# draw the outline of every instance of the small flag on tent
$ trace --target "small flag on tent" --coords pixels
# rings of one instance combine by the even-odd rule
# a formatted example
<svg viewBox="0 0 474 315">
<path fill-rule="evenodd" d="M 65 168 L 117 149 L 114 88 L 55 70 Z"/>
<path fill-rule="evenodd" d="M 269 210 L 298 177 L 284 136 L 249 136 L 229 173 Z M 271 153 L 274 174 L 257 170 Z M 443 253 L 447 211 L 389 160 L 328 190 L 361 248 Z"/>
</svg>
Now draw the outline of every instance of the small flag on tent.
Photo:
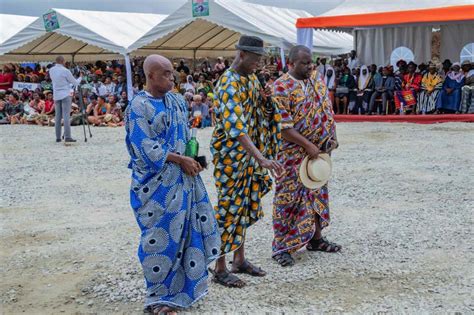
<svg viewBox="0 0 474 315">
<path fill-rule="evenodd" d="M 192 5 L 193 17 L 209 16 L 209 0 L 192 0 Z"/>
<path fill-rule="evenodd" d="M 45 29 L 47 32 L 51 32 L 55 30 L 60 28 L 60 27 L 57 15 L 55 11 L 51 11 L 43 15 L 43 20 Z"/>
</svg>

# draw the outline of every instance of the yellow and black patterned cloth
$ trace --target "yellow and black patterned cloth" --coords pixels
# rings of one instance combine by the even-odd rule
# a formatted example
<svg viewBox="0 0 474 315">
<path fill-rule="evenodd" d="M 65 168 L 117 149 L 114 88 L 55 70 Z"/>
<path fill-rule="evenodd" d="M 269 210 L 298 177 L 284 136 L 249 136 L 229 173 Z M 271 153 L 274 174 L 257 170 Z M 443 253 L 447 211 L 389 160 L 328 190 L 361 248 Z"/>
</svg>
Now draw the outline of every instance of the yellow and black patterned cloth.
<svg viewBox="0 0 474 315">
<path fill-rule="evenodd" d="M 264 216 L 260 203 L 263 196 L 271 190 L 272 181 L 267 170 L 262 168 L 243 148 L 237 138 L 242 135 L 247 134 L 254 144 L 266 158 L 275 159 L 281 139 L 280 125 L 281 117 L 276 104 L 266 105 L 260 94 L 261 86 L 255 75 L 241 76 L 232 67 L 222 75 L 215 89 L 215 107 L 217 111 L 217 122 L 211 141 L 211 151 L 215 167 L 214 174 L 219 202 L 215 208 L 215 214 L 221 234 L 221 254 L 226 254 L 239 248 L 245 240 L 246 229 Z"/>
</svg>

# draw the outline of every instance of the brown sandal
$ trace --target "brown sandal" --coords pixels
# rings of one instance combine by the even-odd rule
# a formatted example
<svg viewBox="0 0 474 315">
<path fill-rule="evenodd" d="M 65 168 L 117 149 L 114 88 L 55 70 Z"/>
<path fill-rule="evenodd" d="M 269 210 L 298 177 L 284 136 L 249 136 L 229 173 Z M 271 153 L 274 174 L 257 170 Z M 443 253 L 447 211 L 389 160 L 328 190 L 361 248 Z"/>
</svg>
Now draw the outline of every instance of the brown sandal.
<svg viewBox="0 0 474 315">
<path fill-rule="evenodd" d="M 213 276 L 212 281 L 216 283 L 220 284 L 226 287 L 233 288 L 241 288 L 247 285 L 246 284 L 246 283 L 236 276 L 231 273 L 227 271 L 218 273 L 213 270 L 209 267 L 209 271 Z"/>
<path fill-rule="evenodd" d="M 149 306 L 148 307 L 144 309 L 144 313 L 156 315 L 164 315 L 177 314 L 177 310 L 168 306 L 157 304 L 159 305 L 155 305 Z"/>
<path fill-rule="evenodd" d="M 264 270 L 259 267 L 255 266 L 248 261 L 246 259 L 241 265 L 237 266 L 233 265 L 232 272 L 233 273 L 247 274 L 252 276 L 261 277 L 265 276 L 267 274 Z"/>
<path fill-rule="evenodd" d="M 334 243 L 329 242 L 326 238 L 321 238 L 317 240 L 313 239 L 312 239 L 306 247 L 308 251 L 320 251 L 332 253 L 339 252 L 342 248 L 343 247 L 339 245 Z"/>
<path fill-rule="evenodd" d="M 295 262 L 292 256 L 287 252 L 283 252 L 273 256 L 273 259 L 278 262 L 279 265 L 283 267 L 292 266 L 296 263 Z"/>
</svg>

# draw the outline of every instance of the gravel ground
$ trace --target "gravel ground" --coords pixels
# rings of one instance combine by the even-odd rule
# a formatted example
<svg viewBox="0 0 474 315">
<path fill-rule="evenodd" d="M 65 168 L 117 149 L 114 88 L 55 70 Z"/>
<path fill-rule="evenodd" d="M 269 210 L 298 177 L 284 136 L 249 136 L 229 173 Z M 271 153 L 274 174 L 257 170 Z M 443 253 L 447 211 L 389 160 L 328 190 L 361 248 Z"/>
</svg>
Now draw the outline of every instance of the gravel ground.
<svg viewBox="0 0 474 315">
<path fill-rule="evenodd" d="M 431 125 L 355 123 L 338 125 L 340 148 L 333 154 L 334 172 L 330 188 L 332 222 L 325 235 L 344 246 L 339 254 L 310 253 L 303 250 L 296 254 L 297 265 L 284 270 L 271 260 L 271 194 L 263 200 L 266 218 L 249 230 L 247 252 L 250 260 L 266 268 L 269 276 L 262 278 L 243 277 L 249 284 L 244 290 L 229 289 L 211 284 L 209 295 L 187 311 L 191 313 L 369 313 L 379 312 L 400 313 L 474 313 L 473 232 L 474 124 L 454 124 Z M 129 205 L 129 175 L 123 129 L 93 128 L 94 137 L 86 144 L 81 141 L 70 148 L 54 142 L 54 129 L 45 127 L 25 126 L 1 126 L 0 143 L 2 184 L 0 190 L 0 313 L 11 314 L 26 312 L 37 314 L 61 313 L 86 314 L 104 313 L 141 314 L 143 299 L 143 280 L 136 256 L 139 232 Z M 217 201 L 210 168 L 203 173 L 212 201 Z M 204 152 L 209 153 L 210 128 L 199 133 L 199 139 Z M 79 140 L 82 136 L 82 128 L 74 127 L 73 133 Z"/>
</svg>

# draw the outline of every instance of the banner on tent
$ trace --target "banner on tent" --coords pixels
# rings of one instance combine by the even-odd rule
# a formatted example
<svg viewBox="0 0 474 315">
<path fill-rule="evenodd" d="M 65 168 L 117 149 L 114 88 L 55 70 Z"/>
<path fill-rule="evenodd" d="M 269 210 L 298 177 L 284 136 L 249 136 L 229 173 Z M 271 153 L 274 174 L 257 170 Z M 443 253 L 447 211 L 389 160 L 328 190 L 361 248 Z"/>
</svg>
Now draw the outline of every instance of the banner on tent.
<svg viewBox="0 0 474 315">
<path fill-rule="evenodd" d="M 59 22 L 58 19 L 56 12 L 52 11 L 43 15 L 43 20 L 45 29 L 47 32 L 51 32 L 55 30 L 60 28 Z"/>
<path fill-rule="evenodd" d="M 40 87 L 40 84 L 34 83 L 22 82 L 14 81 L 13 84 L 13 89 L 17 90 L 21 90 L 20 91 L 26 88 L 27 89 L 31 91 L 33 91 Z"/>
<path fill-rule="evenodd" d="M 209 16 L 209 0 L 192 0 L 192 5 L 193 17 L 196 17 Z"/>
</svg>

